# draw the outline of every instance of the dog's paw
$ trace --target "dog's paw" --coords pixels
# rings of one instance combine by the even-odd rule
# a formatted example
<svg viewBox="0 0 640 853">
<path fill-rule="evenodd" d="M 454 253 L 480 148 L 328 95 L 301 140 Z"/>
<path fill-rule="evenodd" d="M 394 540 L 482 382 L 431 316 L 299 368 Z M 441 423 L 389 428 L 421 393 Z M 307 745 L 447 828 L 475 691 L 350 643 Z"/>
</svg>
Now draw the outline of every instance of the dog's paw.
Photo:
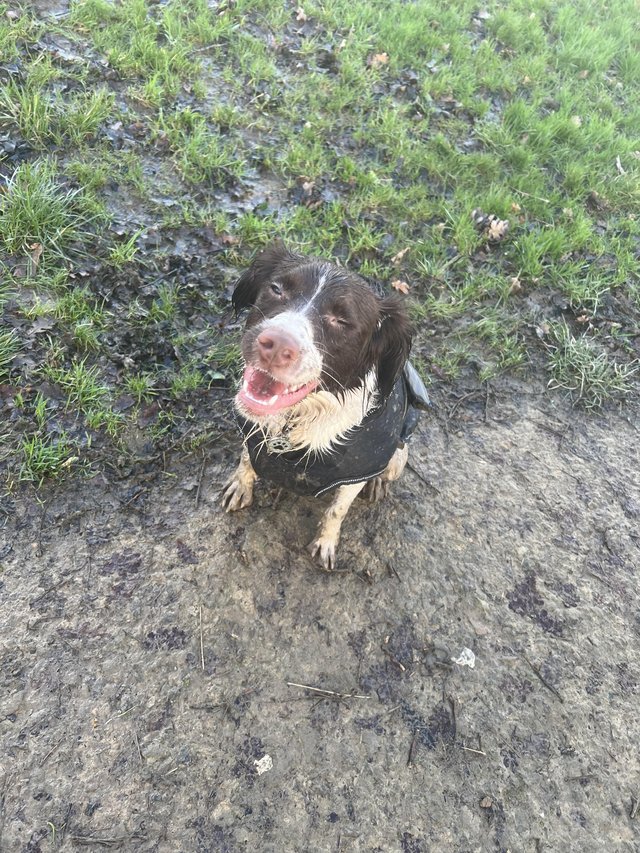
<svg viewBox="0 0 640 853">
<path fill-rule="evenodd" d="M 248 482 L 235 475 L 225 486 L 222 493 L 221 503 L 226 512 L 233 512 L 250 506 L 253 500 L 253 482 Z"/>
<path fill-rule="evenodd" d="M 390 486 L 389 481 L 379 476 L 367 482 L 362 492 L 362 496 L 371 503 L 374 503 L 382 499 L 388 495 Z"/>
<path fill-rule="evenodd" d="M 324 536 L 320 535 L 310 543 L 307 549 L 313 558 L 317 559 L 326 571 L 334 571 L 336 564 L 336 540 L 328 536 Z"/>
</svg>

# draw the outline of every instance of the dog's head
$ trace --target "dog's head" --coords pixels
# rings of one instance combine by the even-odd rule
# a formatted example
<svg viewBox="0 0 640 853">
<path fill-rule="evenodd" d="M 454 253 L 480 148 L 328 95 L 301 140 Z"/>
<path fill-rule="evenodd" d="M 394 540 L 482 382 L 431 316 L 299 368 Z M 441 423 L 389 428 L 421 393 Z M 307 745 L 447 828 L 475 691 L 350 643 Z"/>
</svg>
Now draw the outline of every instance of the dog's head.
<svg viewBox="0 0 640 853">
<path fill-rule="evenodd" d="M 401 300 L 398 296 L 377 297 L 362 278 L 329 262 L 307 258 L 289 251 L 279 242 L 260 253 L 237 283 L 232 297 L 236 312 L 250 308 L 242 344 L 246 367 L 242 387 L 237 396 L 238 403 L 254 417 L 267 417 L 295 405 L 314 391 L 322 389 L 337 394 L 364 385 L 367 376 L 373 372 L 376 391 L 383 400 L 388 396 L 408 357 L 411 341 L 409 323 Z"/>
</svg>

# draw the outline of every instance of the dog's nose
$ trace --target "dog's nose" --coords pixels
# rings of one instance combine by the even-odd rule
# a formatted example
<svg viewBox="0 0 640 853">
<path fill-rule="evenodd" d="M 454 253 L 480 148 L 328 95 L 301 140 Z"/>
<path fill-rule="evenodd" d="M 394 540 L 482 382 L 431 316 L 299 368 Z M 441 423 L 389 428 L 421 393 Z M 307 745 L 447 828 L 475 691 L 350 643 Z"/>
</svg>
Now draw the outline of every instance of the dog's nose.
<svg viewBox="0 0 640 853">
<path fill-rule="evenodd" d="M 286 333 L 277 329 L 272 329 L 261 332 L 257 339 L 258 355 L 262 366 L 268 369 L 273 367 L 286 368 L 293 364 L 300 357 L 300 348 L 294 339 Z"/>
</svg>

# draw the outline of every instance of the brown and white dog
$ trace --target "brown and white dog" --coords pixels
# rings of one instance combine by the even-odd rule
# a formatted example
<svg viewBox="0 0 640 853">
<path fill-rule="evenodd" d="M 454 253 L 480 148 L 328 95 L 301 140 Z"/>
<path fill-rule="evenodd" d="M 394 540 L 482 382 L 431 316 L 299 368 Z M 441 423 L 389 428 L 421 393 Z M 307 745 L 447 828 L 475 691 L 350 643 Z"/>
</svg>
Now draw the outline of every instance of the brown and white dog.
<svg viewBox="0 0 640 853">
<path fill-rule="evenodd" d="M 409 324 L 400 296 L 377 297 L 361 277 L 331 263 L 294 254 L 278 242 L 261 253 L 237 282 L 232 299 L 236 312 L 250 308 L 241 345 L 245 364 L 243 383 L 234 401 L 245 443 L 237 470 L 224 489 L 222 501 L 226 511 L 239 510 L 252 504 L 254 481 L 260 476 L 297 493 L 319 495 L 336 489 L 335 497 L 320 522 L 318 533 L 308 548 L 328 570 L 333 568 L 342 521 L 356 496 L 366 487 L 371 500 L 386 494 L 388 483 L 400 477 L 407 460 L 406 434 L 416 400 L 415 389 L 407 379 L 407 369 L 418 383 L 417 404 L 425 403 L 426 391 L 407 362 L 411 343 Z"/>
</svg>

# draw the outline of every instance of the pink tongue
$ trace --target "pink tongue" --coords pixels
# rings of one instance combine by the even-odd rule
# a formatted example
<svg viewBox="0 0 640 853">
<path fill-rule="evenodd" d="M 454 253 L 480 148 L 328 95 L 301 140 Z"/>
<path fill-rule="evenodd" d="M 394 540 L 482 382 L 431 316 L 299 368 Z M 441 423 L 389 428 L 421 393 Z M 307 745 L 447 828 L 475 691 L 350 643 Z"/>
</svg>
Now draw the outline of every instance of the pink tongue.
<svg viewBox="0 0 640 853">
<path fill-rule="evenodd" d="M 251 377 L 249 381 L 249 390 L 255 397 L 260 398 L 269 399 L 275 395 L 280 395 L 286 390 L 286 386 L 266 373 L 256 370 Z"/>
</svg>

